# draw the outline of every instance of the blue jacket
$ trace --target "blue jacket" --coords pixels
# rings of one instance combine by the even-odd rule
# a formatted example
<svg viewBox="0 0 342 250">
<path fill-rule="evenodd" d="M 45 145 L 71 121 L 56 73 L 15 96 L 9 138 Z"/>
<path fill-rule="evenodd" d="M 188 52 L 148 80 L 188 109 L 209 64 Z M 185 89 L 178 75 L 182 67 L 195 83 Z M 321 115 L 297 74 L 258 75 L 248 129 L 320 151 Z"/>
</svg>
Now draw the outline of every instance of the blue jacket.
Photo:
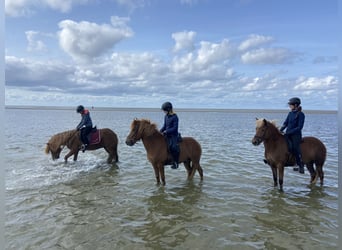
<svg viewBox="0 0 342 250">
<path fill-rule="evenodd" d="M 286 127 L 286 134 L 289 135 L 294 135 L 296 134 L 302 136 L 302 130 L 304 125 L 305 117 L 305 116 L 303 112 L 299 112 L 296 110 L 289 112 L 287 117 L 283 124 L 283 125 L 280 130 L 281 131 L 283 131 Z"/>
<path fill-rule="evenodd" d="M 164 124 L 162 128 L 160 130 L 161 133 L 165 133 L 168 136 L 178 136 L 178 117 L 174 112 L 173 114 L 169 114 L 165 115 L 164 120 Z"/>
<path fill-rule="evenodd" d="M 78 130 L 85 126 L 86 127 L 92 127 L 92 121 L 90 117 L 90 113 L 89 110 L 85 109 L 81 115 L 82 118 L 80 122 L 77 126 L 76 129 Z"/>
</svg>

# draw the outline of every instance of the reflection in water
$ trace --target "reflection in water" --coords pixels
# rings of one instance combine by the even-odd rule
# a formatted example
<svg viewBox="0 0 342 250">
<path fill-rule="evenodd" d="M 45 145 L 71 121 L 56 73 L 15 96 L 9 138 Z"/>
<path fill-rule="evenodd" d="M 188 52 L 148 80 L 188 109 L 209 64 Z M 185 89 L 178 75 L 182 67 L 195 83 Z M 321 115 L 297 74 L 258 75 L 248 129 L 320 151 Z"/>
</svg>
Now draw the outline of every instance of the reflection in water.
<svg viewBox="0 0 342 250">
<path fill-rule="evenodd" d="M 176 247 L 184 243 L 187 237 L 192 234 L 192 227 L 195 227 L 199 214 L 197 210 L 196 204 L 201 197 L 201 184 L 195 184 L 192 182 L 188 182 L 183 186 L 166 190 L 163 186 L 154 192 L 151 196 L 146 199 L 146 203 L 148 207 L 144 225 L 136 228 L 135 233 L 139 238 L 143 239 L 147 248 L 156 249 L 167 249 Z"/>
<path fill-rule="evenodd" d="M 321 200 L 328 199 L 323 187 L 314 187 L 308 190 L 308 194 L 304 195 L 301 193 L 282 193 L 272 189 L 269 193 L 264 194 L 263 199 L 265 203 L 265 208 L 262 213 L 260 212 L 255 214 L 254 217 L 257 223 L 257 227 L 269 229 L 267 231 L 261 230 L 256 233 L 255 238 L 263 241 L 265 249 L 303 249 L 308 246 L 312 249 L 322 249 L 322 244 L 319 237 L 320 223 L 322 223 L 322 219 L 325 215 L 320 212 L 324 209 L 324 205 Z M 330 247 L 336 246 L 337 242 L 330 242 Z"/>
</svg>

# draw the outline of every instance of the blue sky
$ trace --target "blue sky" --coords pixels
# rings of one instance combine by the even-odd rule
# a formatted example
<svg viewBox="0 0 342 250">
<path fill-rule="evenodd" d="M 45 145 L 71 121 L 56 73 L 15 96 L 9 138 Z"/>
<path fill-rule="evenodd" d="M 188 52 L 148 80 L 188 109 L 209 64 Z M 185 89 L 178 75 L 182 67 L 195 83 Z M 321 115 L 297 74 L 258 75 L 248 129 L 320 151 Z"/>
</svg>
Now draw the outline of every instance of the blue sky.
<svg viewBox="0 0 342 250">
<path fill-rule="evenodd" d="M 86 106 L 111 107 L 160 107 L 163 102 L 171 101 L 176 108 L 229 108 L 286 109 L 288 99 L 296 95 L 302 99 L 303 109 L 337 110 L 338 96 L 338 0 L 289 0 L 285 1 L 267 0 L 61 0 L 11 0 L 5 2 L 5 105 L 16 105 L 76 106 L 82 104 Z"/>
</svg>

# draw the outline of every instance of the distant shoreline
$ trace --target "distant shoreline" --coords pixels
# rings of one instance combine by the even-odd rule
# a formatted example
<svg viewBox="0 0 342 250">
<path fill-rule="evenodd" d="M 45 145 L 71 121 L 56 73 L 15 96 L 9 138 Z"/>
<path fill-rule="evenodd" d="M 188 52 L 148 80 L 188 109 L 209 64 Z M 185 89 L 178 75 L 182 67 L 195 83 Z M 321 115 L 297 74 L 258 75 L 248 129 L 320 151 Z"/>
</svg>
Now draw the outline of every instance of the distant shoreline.
<svg viewBox="0 0 342 250">
<path fill-rule="evenodd" d="M 267 113 L 286 113 L 289 111 L 286 109 L 223 109 L 207 108 L 209 109 L 201 108 L 178 108 L 174 111 L 185 112 L 217 112 L 240 113 L 260 112 Z M 42 106 L 10 105 L 6 105 L 4 109 L 18 109 L 41 110 L 74 110 L 74 107 L 64 106 Z M 97 111 L 137 111 L 160 112 L 160 108 L 147 108 L 125 107 L 91 107 L 90 110 Z M 329 114 L 337 114 L 337 110 L 303 110 L 308 114 L 312 113 Z"/>
</svg>

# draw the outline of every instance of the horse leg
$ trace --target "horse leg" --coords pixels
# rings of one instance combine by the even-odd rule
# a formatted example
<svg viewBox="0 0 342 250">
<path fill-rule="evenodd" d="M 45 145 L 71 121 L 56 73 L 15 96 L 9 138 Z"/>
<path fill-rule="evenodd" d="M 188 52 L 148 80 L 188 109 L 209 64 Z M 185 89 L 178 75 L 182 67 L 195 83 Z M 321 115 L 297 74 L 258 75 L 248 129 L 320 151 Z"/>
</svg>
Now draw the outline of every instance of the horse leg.
<svg viewBox="0 0 342 250">
<path fill-rule="evenodd" d="M 164 171 L 165 173 L 164 166 L 162 163 L 160 166 L 159 164 L 159 171 L 162 183 L 165 187 L 166 183 L 165 178 L 165 174 Z"/>
<path fill-rule="evenodd" d="M 316 172 L 313 167 L 313 163 L 311 162 L 310 162 L 306 164 L 306 166 L 309 172 L 311 177 L 310 184 L 315 184 L 317 180 L 317 177 Z"/>
<path fill-rule="evenodd" d="M 320 164 L 316 164 L 316 169 L 318 174 L 317 174 L 320 178 L 320 185 L 323 186 L 324 176 L 323 167 L 324 166 Z"/>
<path fill-rule="evenodd" d="M 278 185 L 277 172 L 277 168 L 273 166 L 270 166 L 272 171 L 274 184 L 274 187 L 277 187 Z"/>
<path fill-rule="evenodd" d="M 184 162 L 184 165 L 187 171 L 188 177 L 188 179 L 190 179 L 191 171 L 192 169 L 190 164 L 190 160 L 188 160 Z"/>
<path fill-rule="evenodd" d="M 192 170 L 188 179 L 193 179 L 195 173 L 198 168 L 199 163 L 192 162 Z"/>
<path fill-rule="evenodd" d="M 159 171 L 158 167 L 155 165 L 153 165 L 154 173 L 155 171 L 155 177 L 158 185 L 159 183 L 160 185 L 160 180 Z"/>
<path fill-rule="evenodd" d="M 201 166 L 200 165 L 199 163 L 197 169 L 200 176 L 201 181 L 203 181 L 203 170 Z"/>
<path fill-rule="evenodd" d="M 74 154 L 73 160 L 76 161 L 77 161 L 79 151 L 76 151 Z"/>
<path fill-rule="evenodd" d="M 279 181 L 280 191 L 283 191 L 283 186 L 284 170 L 284 166 L 278 166 L 279 176 Z"/>
<path fill-rule="evenodd" d="M 66 163 L 69 157 L 74 154 L 74 161 L 78 160 L 77 159 L 77 156 L 78 150 L 77 153 L 74 153 L 73 150 L 70 150 L 65 156 L 64 158 L 65 162 Z"/>
<path fill-rule="evenodd" d="M 118 152 L 117 149 L 117 145 L 115 145 L 113 150 L 114 154 L 115 163 L 116 162 L 120 161 L 119 160 Z"/>
</svg>

